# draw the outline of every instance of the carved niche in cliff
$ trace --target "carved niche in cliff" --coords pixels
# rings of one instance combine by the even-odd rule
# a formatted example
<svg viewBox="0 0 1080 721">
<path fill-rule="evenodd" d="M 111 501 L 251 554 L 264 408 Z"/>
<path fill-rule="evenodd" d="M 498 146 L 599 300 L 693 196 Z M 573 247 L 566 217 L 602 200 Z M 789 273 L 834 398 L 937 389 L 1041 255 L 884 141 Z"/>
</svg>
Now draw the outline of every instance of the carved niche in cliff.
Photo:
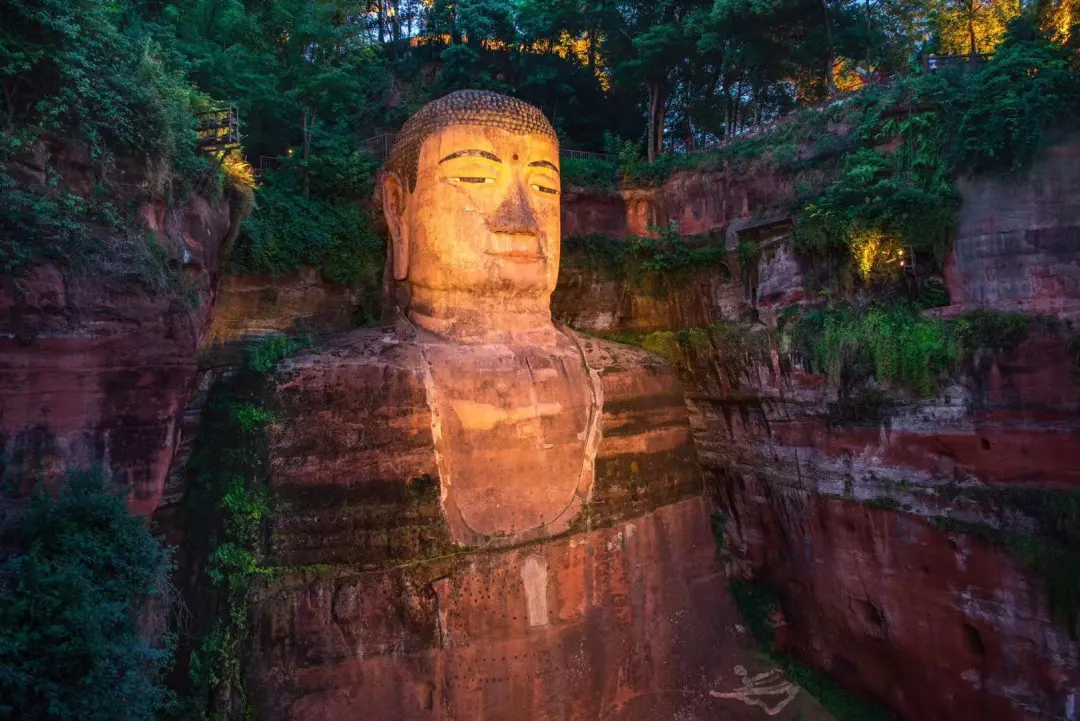
<svg viewBox="0 0 1080 721">
<path fill-rule="evenodd" d="M 702 684 L 703 670 L 715 668 L 722 631 L 712 600 L 723 594 L 683 393 L 673 371 L 649 352 L 578 335 L 551 322 L 549 303 L 559 270 L 560 188 L 558 145 L 550 123 L 534 107 L 496 94 L 462 90 L 427 105 L 402 128 L 383 177 L 382 200 L 389 229 L 399 312 L 395 327 L 348 332 L 280 365 L 267 391 L 277 419 L 268 432 L 272 484 L 280 502 L 271 536 L 272 563 L 291 570 L 256 600 L 256 634 L 249 658 L 259 706 L 267 719 L 346 719 L 361 707 L 373 718 L 668 718 L 679 708 L 720 703 L 702 687 L 687 701 L 686 684 Z M 314 580 L 301 569 L 318 564 L 322 577 Z"/>
</svg>

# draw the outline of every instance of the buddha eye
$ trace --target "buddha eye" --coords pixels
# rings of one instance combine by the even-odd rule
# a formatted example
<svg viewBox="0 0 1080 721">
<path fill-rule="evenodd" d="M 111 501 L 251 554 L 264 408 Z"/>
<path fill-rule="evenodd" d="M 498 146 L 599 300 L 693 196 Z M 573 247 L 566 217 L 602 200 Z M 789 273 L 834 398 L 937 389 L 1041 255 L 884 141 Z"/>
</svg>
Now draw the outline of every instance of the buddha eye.
<svg viewBox="0 0 1080 721">
<path fill-rule="evenodd" d="M 455 177 L 453 180 L 460 183 L 481 184 L 493 183 L 495 178 L 469 176 L 465 176 L 463 177 Z"/>
<path fill-rule="evenodd" d="M 543 193 L 554 195 L 558 195 L 560 193 L 557 189 L 536 184 L 530 184 L 533 189 Z"/>
</svg>

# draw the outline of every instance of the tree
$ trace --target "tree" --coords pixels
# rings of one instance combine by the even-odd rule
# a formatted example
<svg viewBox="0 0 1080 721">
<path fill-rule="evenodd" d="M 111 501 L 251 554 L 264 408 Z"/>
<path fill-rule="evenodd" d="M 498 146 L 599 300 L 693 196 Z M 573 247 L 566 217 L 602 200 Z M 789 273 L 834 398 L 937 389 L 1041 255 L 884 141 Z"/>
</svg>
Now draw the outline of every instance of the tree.
<svg viewBox="0 0 1080 721">
<path fill-rule="evenodd" d="M 72 472 L 54 498 L 44 493 L 37 495 L 19 529 L 19 552 L 0 565 L 0 700 L 0 715 L 29 720 L 99 718 L 138 721 L 154 718 L 170 699 L 159 677 L 171 659 L 171 639 L 156 647 L 140 633 L 135 619 L 140 606 L 165 590 L 170 566 L 166 552 L 151 535 L 143 519 L 129 515 L 123 498 L 108 487 L 100 470 Z"/>
<path fill-rule="evenodd" d="M 992 53 L 1004 38 L 1008 23 L 1022 11 L 1022 0 L 938 0 L 931 10 L 934 14 L 939 46 L 943 52 L 953 54 L 967 53 L 973 56 L 982 53 Z"/>
</svg>

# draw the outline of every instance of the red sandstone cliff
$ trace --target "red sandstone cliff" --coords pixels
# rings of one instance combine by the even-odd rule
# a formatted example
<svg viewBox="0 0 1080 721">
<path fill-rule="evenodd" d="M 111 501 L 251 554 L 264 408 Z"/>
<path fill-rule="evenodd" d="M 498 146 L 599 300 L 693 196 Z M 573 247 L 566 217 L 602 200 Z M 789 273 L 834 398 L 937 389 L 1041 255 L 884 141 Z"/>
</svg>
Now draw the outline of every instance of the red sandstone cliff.
<svg viewBox="0 0 1080 721">
<path fill-rule="evenodd" d="M 882 700 L 903 718 L 920 721 L 1080 719 L 1080 645 L 1053 605 L 1049 584 L 993 538 L 999 532 L 1022 538 L 1037 525 L 1043 489 L 1080 490 L 1080 380 L 1067 326 L 1038 321 L 1029 339 L 1017 348 L 983 356 L 944 384 L 939 396 L 920 400 L 899 392 L 877 421 L 851 423 L 829 413 L 836 391 L 780 354 L 731 363 L 730 350 L 715 346 L 688 351 L 682 360 L 700 458 L 715 475 L 721 505 L 729 512 L 727 561 L 730 574 L 767 581 L 779 594 L 785 616 L 777 645 L 829 672 L 844 685 Z M 1080 169 L 1076 141 L 1055 148 L 1023 180 L 973 179 L 960 183 L 964 201 L 959 234 L 944 276 L 954 305 L 934 312 L 949 316 L 977 308 L 1031 312 L 1071 320 L 1076 317 L 1080 230 Z M 653 293 L 661 309 L 626 301 L 627 290 L 583 293 L 581 287 L 604 288 L 602 280 L 577 277 L 557 291 L 554 307 L 596 332 L 657 330 L 666 318 L 679 319 L 672 329 L 738 318 L 730 309 L 733 284 L 763 311 L 802 301 L 802 269 L 782 241 L 758 260 L 756 289 L 743 288 L 741 279 L 708 287 L 691 282 L 672 303 Z M 738 229 L 746 218 L 766 216 L 779 204 L 778 195 L 757 196 L 758 206 L 695 200 L 704 181 L 680 178 L 653 194 L 658 217 L 670 194 L 690 193 L 683 232 Z M 587 314 L 572 308 L 592 298 Z"/>
<path fill-rule="evenodd" d="M 130 488 L 129 502 L 134 513 L 150 514 L 157 508 L 176 445 L 181 414 L 194 383 L 198 345 L 212 321 L 223 246 L 231 240 L 241 219 L 243 203 L 233 197 L 212 204 L 197 196 L 181 208 L 169 209 L 160 201 L 143 203 L 138 214 L 164 250 L 171 272 L 182 278 L 186 293 L 149 289 L 120 266 L 90 273 L 65 271 L 55 264 L 40 265 L 24 278 L 0 277 L 0 477 L 24 487 L 38 477 L 51 478 L 71 467 L 100 463 L 117 482 Z M 104 229 L 95 241 L 107 246 L 140 240 L 119 238 Z M 65 171 L 66 182 L 79 184 L 79 165 Z"/>
<path fill-rule="evenodd" d="M 700 456 L 724 489 L 720 502 L 730 511 L 728 565 L 730 572 L 765 579 L 778 589 L 787 618 L 777 642 L 835 675 L 843 684 L 884 699 L 906 719 L 1080 719 L 1080 650 L 1052 613 L 1045 583 L 992 542 L 933 524 L 940 517 L 1023 529 L 1032 519 L 952 493 L 948 487 L 1076 489 L 1080 390 L 1071 352 L 1058 333 L 1040 331 L 1022 345 L 956 377 L 939 397 L 917 402 L 907 398 L 878 423 L 843 426 L 828 421 L 829 390 L 823 380 L 778 362 L 759 364 L 751 376 L 730 377 L 688 361 L 692 419 Z M 179 211 L 148 204 L 142 214 L 200 290 L 200 306 L 139 290 L 121 278 L 65 279 L 55 266 L 42 266 L 16 291 L 8 278 L 0 290 L 0 430 L 7 478 L 56 472 L 73 463 L 101 461 L 132 487 L 132 508 L 148 513 L 158 505 L 190 392 L 210 385 L 212 373 L 197 383 L 196 354 L 201 339 L 224 343 L 271 329 L 347 329 L 352 300 L 305 275 L 283 280 L 237 278 L 217 286 L 220 245 L 233 231 L 230 208 L 197 201 Z M 1080 236 L 1080 180 L 1074 143 L 1056 148 L 1024 184 L 1009 185 L 997 180 L 965 181 L 962 226 L 945 274 L 954 305 L 944 315 L 982 306 L 1074 317 L 1077 297 L 1075 240 Z M 691 327 L 736 318 L 748 301 L 778 309 L 802 299 L 801 269 L 781 239 L 758 263 L 756 289 L 721 272 L 704 271 L 680 287 L 630 289 L 568 264 L 554 302 L 558 316 L 593 332 Z M 644 233 L 646 226 L 678 217 L 684 233 L 737 232 L 760 219 L 771 223 L 791 188 L 766 176 L 750 183 L 715 173 L 677 176 L 660 190 L 594 198 L 567 194 L 565 232 Z M 325 599 L 312 595 L 312 615 Z M 336 582 L 333 598 L 348 590 Z"/>
</svg>

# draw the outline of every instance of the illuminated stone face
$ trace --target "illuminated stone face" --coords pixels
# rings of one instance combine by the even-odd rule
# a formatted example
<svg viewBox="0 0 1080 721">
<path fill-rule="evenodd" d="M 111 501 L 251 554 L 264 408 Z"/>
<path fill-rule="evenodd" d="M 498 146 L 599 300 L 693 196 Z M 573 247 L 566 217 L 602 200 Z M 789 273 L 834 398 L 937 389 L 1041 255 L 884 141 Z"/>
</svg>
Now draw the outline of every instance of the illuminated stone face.
<svg viewBox="0 0 1080 721">
<path fill-rule="evenodd" d="M 404 126 L 390 158 L 383 196 L 388 225 L 393 237 L 395 278 L 406 281 L 408 317 L 418 329 L 442 492 L 442 505 L 454 540 L 470 544 L 528 539 L 566 530 L 588 496 L 594 479 L 593 460 L 599 440 L 599 392 L 582 359 L 582 351 L 572 336 L 555 331 L 548 305 L 558 277 L 560 246 L 560 185 L 558 144 L 550 125 L 537 109 L 503 95 L 465 90 L 427 105 Z"/>
<path fill-rule="evenodd" d="M 459 339 L 512 340 L 513 334 L 543 331 L 550 328 L 550 298 L 558 277 L 560 246 L 560 178 L 557 140 L 545 133 L 521 133 L 503 128 L 471 124 L 450 124 L 434 131 L 423 140 L 416 163 L 414 187 L 403 172 L 395 172 L 384 182 L 384 206 L 394 243 L 394 277 L 407 282 L 411 292 L 410 317 L 431 330 Z"/>
<path fill-rule="evenodd" d="M 491 297 L 524 295 L 547 300 L 556 285 L 559 261 L 559 181 L 557 145 L 545 136 L 517 136 L 500 129 L 453 126 L 439 132 L 423 144 L 416 187 L 410 198 L 406 213 L 410 231 L 408 279 L 413 285 L 437 291 L 463 291 Z"/>
</svg>

